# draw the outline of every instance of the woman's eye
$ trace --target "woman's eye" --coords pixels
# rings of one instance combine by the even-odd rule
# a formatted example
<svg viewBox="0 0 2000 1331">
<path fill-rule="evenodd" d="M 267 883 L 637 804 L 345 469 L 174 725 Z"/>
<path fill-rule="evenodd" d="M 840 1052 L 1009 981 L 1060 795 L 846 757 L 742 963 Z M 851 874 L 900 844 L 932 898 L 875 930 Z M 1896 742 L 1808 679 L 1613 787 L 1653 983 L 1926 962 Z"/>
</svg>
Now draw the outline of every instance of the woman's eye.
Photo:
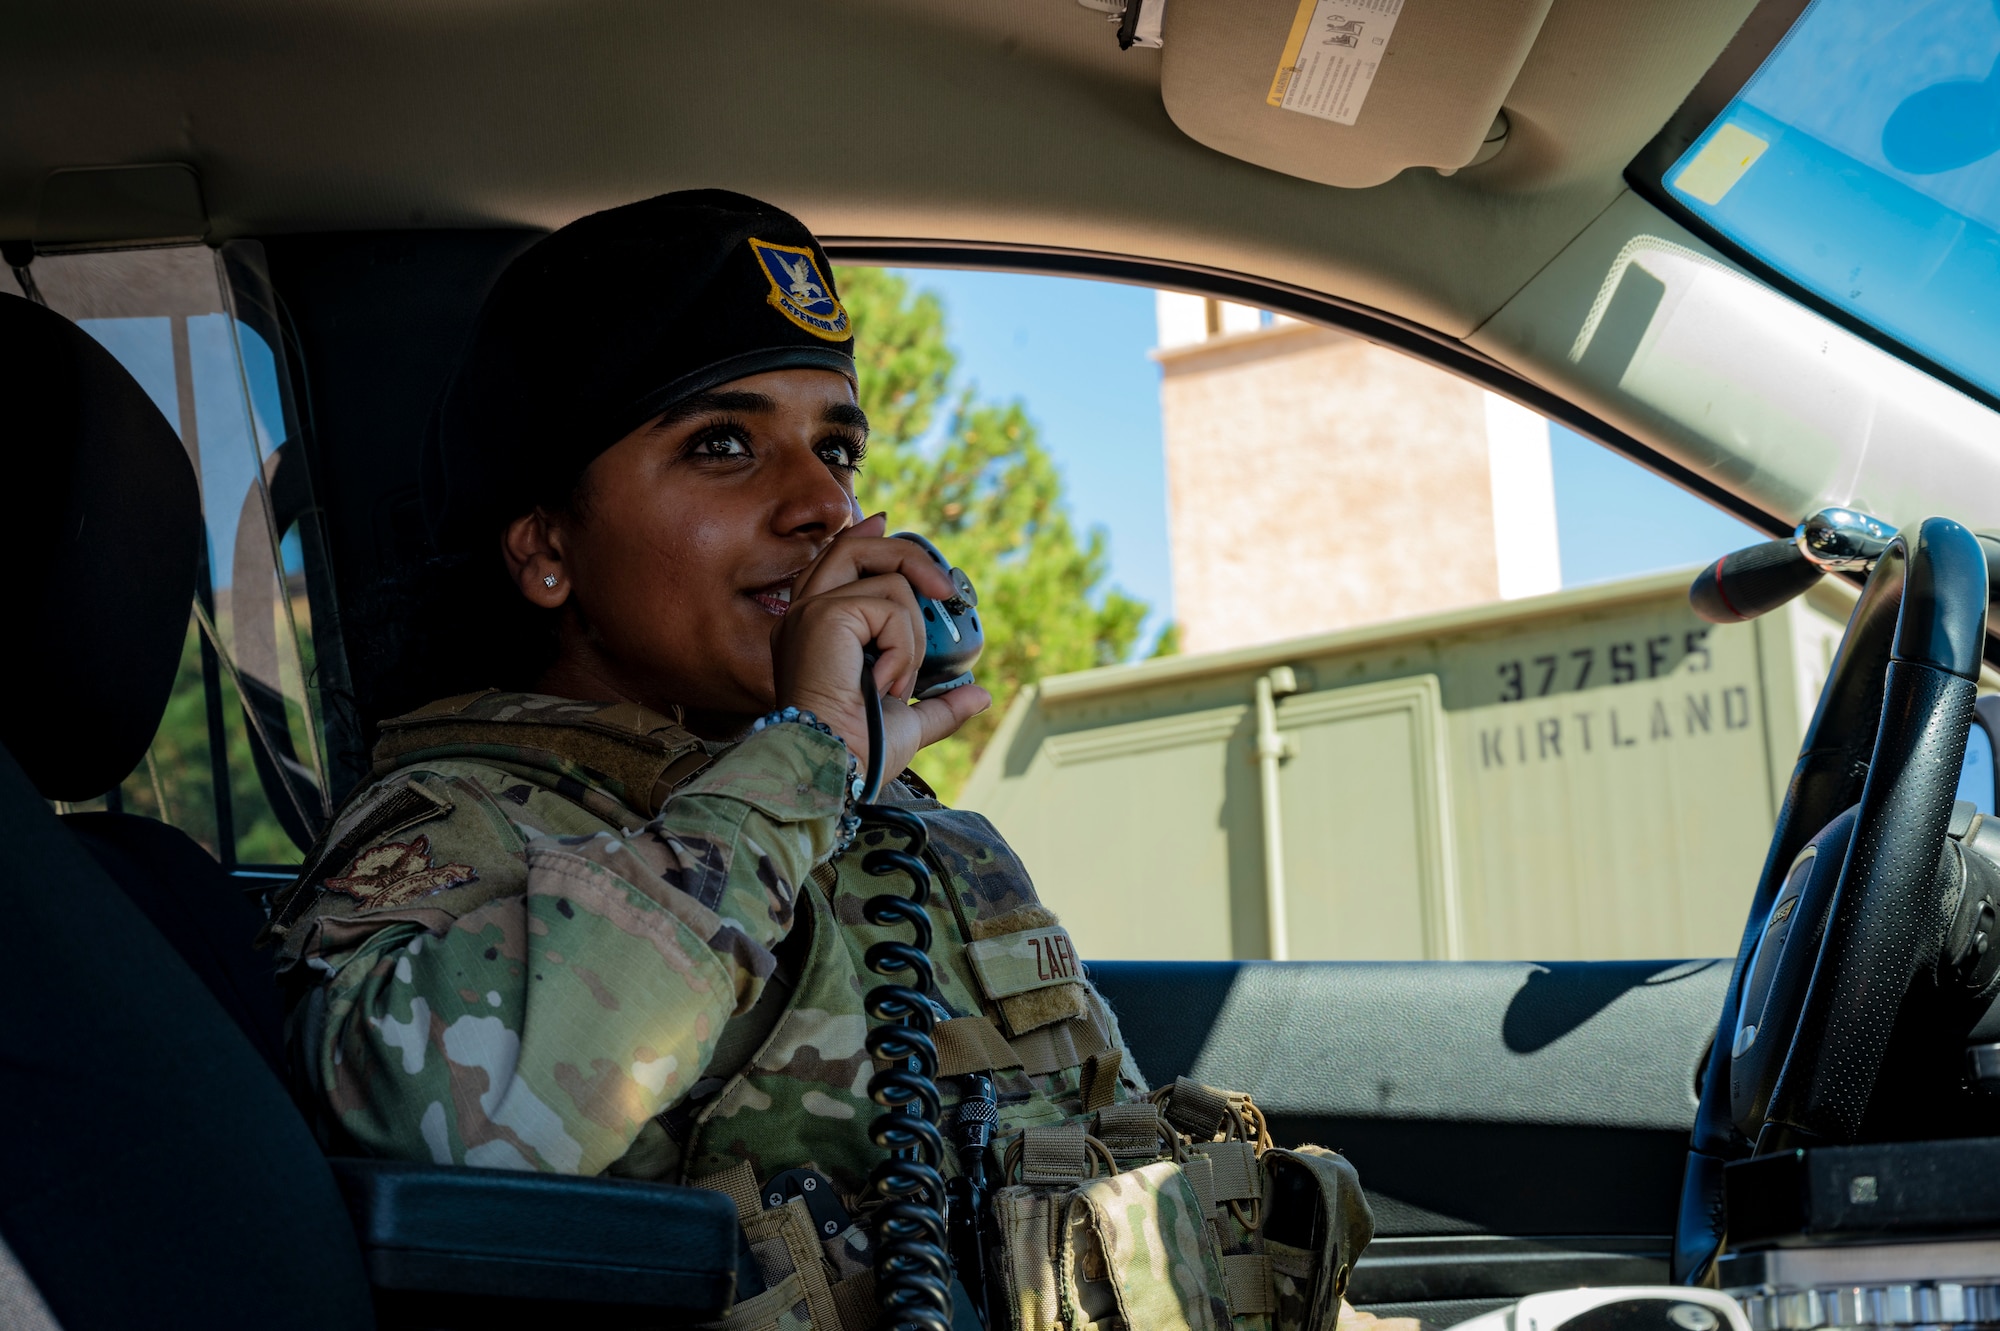
<svg viewBox="0 0 2000 1331">
<path fill-rule="evenodd" d="M 744 457 L 749 455 L 748 444 L 735 434 L 723 434 L 708 437 L 697 445 L 697 455 L 702 456 L 720 458 Z"/>
<path fill-rule="evenodd" d="M 860 447 L 847 441 L 831 441 L 821 445 L 819 452 L 822 459 L 830 466 L 846 470 L 852 470 L 859 467 L 862 451 Z"/>
</svg>

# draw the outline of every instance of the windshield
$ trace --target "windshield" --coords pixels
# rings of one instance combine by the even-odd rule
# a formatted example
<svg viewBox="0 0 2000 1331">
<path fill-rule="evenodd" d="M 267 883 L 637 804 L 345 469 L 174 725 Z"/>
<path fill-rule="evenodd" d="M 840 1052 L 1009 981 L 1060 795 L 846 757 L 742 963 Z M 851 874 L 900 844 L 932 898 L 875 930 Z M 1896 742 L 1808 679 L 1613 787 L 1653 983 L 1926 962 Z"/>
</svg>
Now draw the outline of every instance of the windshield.
<svg viewBox="0 0 2000 1331">
<path fill-rule="evenodd" d="M 1979 387 L 2000 390 L 2000 364 L 1992 350 L 2000 338 L 2000 17 L 1995 0 L 1911 0 L 1889 7 L 1872 0 L 1816 0 L 1722 114 L 1666 174 L 1665 185 L 1694 213 L 1791 279 Z"/>
</svg>

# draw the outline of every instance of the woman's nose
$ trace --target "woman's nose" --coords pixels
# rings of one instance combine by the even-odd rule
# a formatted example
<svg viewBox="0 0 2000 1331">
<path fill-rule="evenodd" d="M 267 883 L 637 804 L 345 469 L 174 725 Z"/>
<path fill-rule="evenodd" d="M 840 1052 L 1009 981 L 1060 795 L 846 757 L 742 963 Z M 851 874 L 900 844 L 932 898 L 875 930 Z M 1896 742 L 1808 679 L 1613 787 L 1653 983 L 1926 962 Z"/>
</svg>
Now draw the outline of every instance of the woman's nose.
<svg viewBox="0 0 2000 1331">
<path fill-rule="evenodd" d="M 784 469 L 783 494 L 777 511 L 775 524 L 781 535 L 829 536 L 846 528 L 861 517 L 858 501 L 829 466 L 807 449 L 804 460 L 794 462 Z"/>
</svg>

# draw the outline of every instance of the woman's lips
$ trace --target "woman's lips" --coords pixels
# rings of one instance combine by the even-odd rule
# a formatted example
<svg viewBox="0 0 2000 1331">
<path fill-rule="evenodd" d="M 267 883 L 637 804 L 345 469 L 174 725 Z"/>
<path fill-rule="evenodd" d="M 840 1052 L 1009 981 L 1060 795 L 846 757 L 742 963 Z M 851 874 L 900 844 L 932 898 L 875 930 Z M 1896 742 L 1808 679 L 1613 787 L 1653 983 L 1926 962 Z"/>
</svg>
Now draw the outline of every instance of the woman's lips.
<svg viewBox="0 0 2000 1331">
<path fill-rule="evenodd" d="M 745 593 L 768 613 L 781 618 L 788 613 L 791 596 L 791 581 L 787 580 Z"/>
</svg>

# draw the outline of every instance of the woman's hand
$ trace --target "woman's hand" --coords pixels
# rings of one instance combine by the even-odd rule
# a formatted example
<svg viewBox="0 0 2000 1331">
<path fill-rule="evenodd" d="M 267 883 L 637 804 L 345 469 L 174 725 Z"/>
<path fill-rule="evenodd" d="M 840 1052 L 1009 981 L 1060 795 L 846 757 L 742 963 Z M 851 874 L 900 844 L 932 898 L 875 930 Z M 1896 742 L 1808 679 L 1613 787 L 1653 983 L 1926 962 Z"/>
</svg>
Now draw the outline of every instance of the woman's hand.
<svg viewBox="0 0 2000 1331">
<path fill-rule="evenodd" d="M 925 630 L 917 593 L 943 600 L 957 594 L 949 577 L 918 544 L 886 536 L 886 514 L 877 514 L 842 532 L 794 582 L 789 609 L 772 633 L 777 703 L 809 710 L 840 735 L 865 770 L 868 760 L 867 727 L 860 690 L 865 647 L 871 644 L 881 653 L 872 670 L 875 686 L 888 703 L 884 708 L 884 778 L 902 771 L 920 749 L 947 737 L 992 703 L 985 689 L 969 684 L 909 707 L 899 703 L 910 698 L 924 650 Z"/>
</svg>

